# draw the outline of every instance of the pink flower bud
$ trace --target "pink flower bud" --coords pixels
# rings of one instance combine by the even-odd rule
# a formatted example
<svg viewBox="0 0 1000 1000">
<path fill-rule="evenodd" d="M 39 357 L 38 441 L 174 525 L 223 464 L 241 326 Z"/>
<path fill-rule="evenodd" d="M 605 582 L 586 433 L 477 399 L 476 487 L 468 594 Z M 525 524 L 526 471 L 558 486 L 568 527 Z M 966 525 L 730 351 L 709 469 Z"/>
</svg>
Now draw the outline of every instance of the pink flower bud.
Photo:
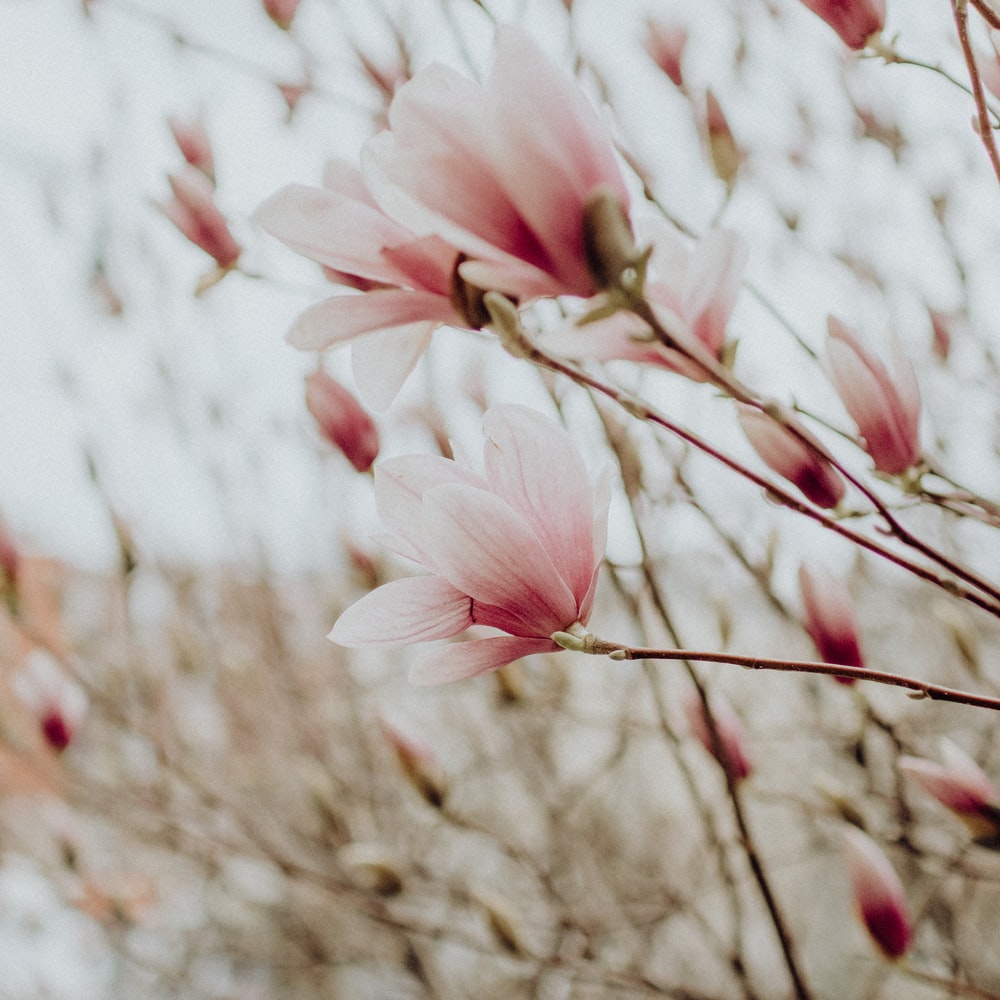
<svg viewBox="0 0 1000 1000">
<path fill-rule="evenodd" d="M 856 827 L 848 827 L 842 833 L 844 854 L 855 903 L 861 918 L 876 944 L 887 957 L 894 959 L 905 953 L 910 943 L 912 931 L 901 881 L 884 853 L 869 836 Z"/>
<path fill-rule="evenodd" d="M 841 580 L 822 570 L 810 569 L 803 565 L 799 569 L 799 582 L 805 610 L 805 625 L 824 662 L 856 667 L 864 666 L 853 609 L 853 602 L 847 588 Z M 853 683 L 852 678 L 838 678 L 842 683 Z"/>
<path fill-rule="evenodd" d="M 40 649 L 30 654 L 24 669 L 14 677 L 12 685 L 16 693 L 27 708 L 35 714 L 42 734 L 49 746 L 60 754 L 73 740 L 86 712 L 87 700 L 85 692 L 65 672 L 55 659 Z"/>
<path fill-rule="evenodd" d="M 173 194 L 172 201 L 158 203 L 159 208 L 187 239 L 214 258 L 221 269 L 233 267 L 242 250 L 231 234 L 224 218 L 214 203 L 214 189 L 210 180 L 196 168 L 189 165 L 181 172 L 170 176 L 169 181 Z"/>
<path fill-rule="evenodd" d="M 8 532 L 2 522 L 0 522 L 0 590 L 5 586 L 15 587 L 17 582 L 21 559 L 20 551 L 14 539 Z"/>
<path fill-rule="evenodd" d="M 1000 792 L 975 761 L 951 740 L 942 739 L 940 746 L 942 764 L 916 757 L 904 756 L 899 761 L 900 771 L 918 782 L 925 791 L 958 816 L 968 827 L 976 841 L 991 845 L 1000 838 Z"/>
<path fill-rule="evenodd" d="M 951 326 L 954 317 L 936 310 L 929 308 L 928 311 L 932 326 L 932 348 L 935 355 L 940 361 L 946 361 L 950 353 L 952 338 Z"/>
<path fill-rule="evenodd" d="M 752 774 L 752 764 L 744 748 L 744 738 L 740 719 L 728 701 L 720 696 L 710 698 L 710 708 L 720 745 L 716 746 L 701 697 L 693 689 L 684 700 L 684 709 L 692 734 L 719 763 L 723 767 L 728 769 L 734 781 L 739 782 Z"/>
<path fill-rule="evenodd" d="M 186 122 L 170 116 L 168 123 L 175 141 L 185 160 L 200 171 L 214 184 L 215 180 L 214 161 L 210 141 L 201 122 Z"/>
<path fill-rule="evenodd" d="M 920 393 L 912 367 L 900 353 L 895 354 L 892 377 L 880 360 L 865 349 L 854 334 L 832 315 L 828 320 L 827 353 L 831 379 L 846 409 L 854 422 L 877 469 L 888 474 L 901 473 L 921 460 L 918 433 L 920 409 Z"/>
<path fill-rule="evenodd" d="M 379 724 L 385 739 L 393 751 L 407 780 L 430 805 L 439 808 L 443 805 L 446 792 L 446 781 L 436 756 L 430 746 L 423 741 L 403 732 L 384 719 L 380 719 Z"/>
<path fill-rule="evenodd" d="M 324 436 L 343 453 L 359 472 L 368 471 L 377 456 L 379 449 L 378 431 L 374 423 L 352 394 L 323 371 L 319 370 L 306 377 L 306 404 Z"/>
<path fill-rule="evenodd" d="M 282 30 L 288 30 L 290 27 L 298 8 L 300 0 L 263 0 L 263 7 L 269 18 Z"/>
<path fill-rule="evenodd" d="M 646 51 L 665 75 L 679 88 L 683 86 L 683 79 L 681 63 L 688 36 L 685 27 L 669 24 L 651 17 L 647 22 L 646 37 L 644 45 Z"/>
<path fill-rule="evenodd" d="M 811 501 L 819 507 L 835 508 L 844 495 L 845 487 L 840 477 L 830 464 L 818 456 L 774 419 L 750 407 L 738 404 L 738 417 L 743 430 L 754 449 L 769 468 L 790 481 Z"/>
<path fill-rule="evenodd" d="M 805 5 L 830 25 L 838 34 L 847 46 L 856 50 L 863 49 L 871 36 L 883 29 L 885 18 L 885 0 L 802 0 Z"/>
</svg>

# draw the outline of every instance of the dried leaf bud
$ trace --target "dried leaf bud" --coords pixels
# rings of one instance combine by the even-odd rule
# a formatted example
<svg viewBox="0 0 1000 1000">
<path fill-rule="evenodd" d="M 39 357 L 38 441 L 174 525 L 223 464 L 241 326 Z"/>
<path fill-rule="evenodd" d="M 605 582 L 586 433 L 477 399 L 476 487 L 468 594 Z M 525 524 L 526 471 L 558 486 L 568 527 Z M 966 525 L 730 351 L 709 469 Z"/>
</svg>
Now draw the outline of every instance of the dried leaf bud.
<svg viewBox="0 0 1000 1000">
<path fill-rule="evenodd" d="M 352 881 L 358 888 L 384 896 L 395 896 L 403 889 L 403 879 L 399 859 L 384 847 L 377 844 L 356 842 L 347 845 L 338 852 L 338 860 Z"/>
<path fill-rule="evenodd" d="M 706 94 L 704 129 L 711 162 L 716 176 L 726 184 L 727 189 L 731 189 L 736 180 L 743 156 L 738 147 L 728 122 L 717 99 L 710 89 Z"/>
<path fill-rule="evenodd" d="M 415 737 L 405 734 L 386 720 L 380 719 L 380 727 L 384 736 L 394 753 L 407 780 L 424 800 L 435 808 L 442 808 L 446 794 L 446 781 L 436 756 L 429 745 Z"/>
</svg>

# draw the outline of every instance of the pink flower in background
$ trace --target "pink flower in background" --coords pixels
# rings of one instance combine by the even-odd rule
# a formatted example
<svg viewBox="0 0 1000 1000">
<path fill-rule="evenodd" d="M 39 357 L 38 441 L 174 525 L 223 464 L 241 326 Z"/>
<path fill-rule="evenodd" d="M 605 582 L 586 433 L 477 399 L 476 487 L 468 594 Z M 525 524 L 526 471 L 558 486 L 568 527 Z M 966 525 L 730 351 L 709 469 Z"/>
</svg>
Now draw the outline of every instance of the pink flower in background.
<svg viewBox="0 0 1000 1000">
<path fill-rule="evenodd" d="M 845 488 L 842 479 L 831 464 L 818 456 L 774 419 L 757 410 L 742 404 L 737 404 L 738 417 L 742 428 L 753 448 L 769 468 L 790 481 L 813 503 L 824 508 L 835 508 L 844 496 Z"/>
<path fill-rule="evenodd" d="M 186 238 L 212 257 L 221 269 L 228 269 L 235 264 L 241 253 L 241 248 L 230 232 L 227 222 L 214 203 L 215 188 L 211 181 L 199 170 L 189 164 L 181 171 L 168 177 L 173 196 L 170 201 L 157 203 L 158 207 Z"/>
<path fill-rule="evenodd" d="M 670 226 L 653 224 L 645 235 L 653 247 L 645 293 L 662 325 L 678 342 L 693 351 L 707 351 L 715 361 L 723 359 L 728 318 L 740 289 L 747 253 L 745 242 L 736 232 L 717 228 L 690 249 Z M 544 340 L 547 348 L 570 358 L 621 359 L 661 366 L 700 382 L 708 379 L 704 369 L 680 352 L 656 341 L 646 325 L 634 315 L 622 310 L 607 319 L 578 326 L 571 323 Z"/>
<path fill-rule="evenodd" d="M 804 4 L 832 27 L 847 46 L 856 50 L 864 48 L 869 38 L 884 28 L 885 16 L 885 0 L 803 0 Z"/>
<path fill-rule="evenodd" d="M 684 709 L 692 734 L 718 762 L 729 770 L 734 781 L 739 782 L 752 774 L 752 764 L 745 750 L 745 742 L 740 718 L 727 700 L 718 695 L 710 699 L 710 707 L 724 758 L 720 760 L 706 716 L 704 702 L 693 689 L 684 700 Z"/>
<path fill-rule="evenodd" d="M 299 6 L 300 0 L 262 0 L 264 9 L 268 16 L 277 26 L 283 30 L 289 29 Z"/>
<path fill-rule="evenodd" d="M 667 77 L 678 87 L 683 87 L 682 59 L 688 36 L 687 30 L 682 26 L 667 23 L 650 17 L 647 22 L 644 46 L 647 53 Z"/>
<path fill-rule="evenodd" d="M 821 657 L 825 662 L 860 668 L 864 666 L 855 619 L 853 601 L 847 588 L 840 579 L 825 571 L 801 565 L 799 571 L 799 580 L 805 613 L 805 626 Z M 851 678 L 837 678 L 844 683 L 853 683 Z"/>
<path fill-rule="evenodd" d="M 366 291 L 366 295 L 341 294 L 310 307 L 297 320 L 288 334 L 289 342 L 304 350 L 321 350 L 350 339 L 355 378 L 366 403 L 379 410 L 390 403 L 428 345 L 433 330 L 440 325 L 468 326 L 473 322 L 459 311 L 452 297 L 458 287 L 454 277 L 459 252 L 437 236 L 418 237 L 378 209 L 357 169 L 341 161 L 332 161 L 326 169 L 323 189 L 293 184 L 276 193 L 255 211 L 253 221 L 294 250 L 324 266 L 330 278 Z"/>
<path fill-rule="evenodd" d="M 168 120 L 169 128 L 180 151 L 186 161 L 199 170 L 214 184 L 215 180 L 214 160 L 210 141 L 202 123 L 195 121 L 185 121 L 171 116 Z"/>
<path fill-rule="evenodd" d="M 842 831 L 844 856 L 855 903 L 862 920 L 876 944 L 887 957 L 894 959 L 904 954 L 909 946 L 912 934 L 902 883 L 885 854 L 867 834 L 852 826 Z"/>
<path fill-rule="evenodd" d="M 350 392 L 320 369 L 306 377 L 306 404 L 324 436 L 341 451 L 359 472 L 368 471 L 379 452 L 379 440 L 377 428 L 372 420 Z"/>
<path fill-rule="evenodd" d="M 499 291 L 522 301 L 549 295 L 591 296 L 598 290 L 590 269 L 584 231 L 585 214 L 590 200 L 597 190 L 610 191 L 626 209 L 629 199 L 612 143 L 599 117 L 573 82 L 552 67 L 531 39 L 515 27 L 499 28 L 494 62 L 487 82 L 482 86 L 439 64 L 422 70 L 396 92 L 388 112 L 390 129 L 371 139 L 363 152 L 364 177 L 386 213 L 418 234 L 436 234 L 459 248 L 468 259 L 459 266 L 462 278 L 478 288 Z"/>
<path fill-rule="evenodd" d="M 57 661 L 46 652 L 37 649 L 30 654 L 22 671 L 15 675 L 11 686 L 27 708 L 35 714 L 44 739 L 53 750 L 60 753 L 74 740 L 87 708 L 87 696 L 81 687 L 69 677 Z"/>
<path fill-rule="evenodd" d="M 589 619 L 605 544 L 608 496 L 595 494 L 582 456 L 566 430 L 527 407 L 495 406 L 483 416 L 485 474 L 458 462 L 435 456 L 411 456 L 386 460 L 376 465 L 376 504 L 386 532 L 379 538 L 388 548 L 426 568 L 430 574 L 384 584 L 347 609 L 334 626 L 329 638 L 344 646 L 398 646 L 452 637 L 474 625 L 487 626 L 504 634 L 455 643 L 435 651 L 413 667 L 411 681 L 430 685 L 462 679 L 499 667 L 530 654 L 560 650 L 550 635 Z"/>
<path fill-rule="evenodd" d="M 942 739 L 940 745 L 942 764 L 908 755 L 899 759 L 899 770 L 920 784 L 925 791 L 963 820 L 977 841 L 993 845 L 1000 842 L 1000 791 L 971 757 L 951 740 Z"/>
<path fill-rule="evenodd" d="M 894 375 L 890 374 L 880 360 L 864 348 L 853 332 L 832 315 L 828 320 L 827 352 L 831 381 L 864 441 L 865 447 L 878 470 L 890 474 L 900 473 L 920 462 L 920 449 L 918 431 L 920 408 L 919 388 L 911 364 L 897 352 L 894 361 Z"/>
</svg>

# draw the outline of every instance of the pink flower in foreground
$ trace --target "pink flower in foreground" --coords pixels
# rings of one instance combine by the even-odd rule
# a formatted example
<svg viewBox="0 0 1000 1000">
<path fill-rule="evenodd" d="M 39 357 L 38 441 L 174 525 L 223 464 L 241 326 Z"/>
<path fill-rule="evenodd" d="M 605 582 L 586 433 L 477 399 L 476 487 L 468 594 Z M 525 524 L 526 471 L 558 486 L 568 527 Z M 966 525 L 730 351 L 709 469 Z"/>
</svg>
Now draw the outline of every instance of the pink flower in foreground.
<svg viewBox="0 0 1000 1000">
<path fill-rule="evenodd" d="M 466 288 L 455 276 L 459 251 L 436 236 L 418 237 L 378 209 L 357 169 L 341 161 L 332 161 L 326 169 L 323 189 L 293 184 L 276 193 L 255 211 L 253 221 L 294 250 L 326 267 L 329 277 L 367 292 L 361 295 L 341 294 L 310 307 L 299 317 L 288 334 L 289 342 L 304 350 L 320 350 L 351 339 L 355 379 L 367 404 L 381 410 L 389 404 L 429 343 L 433 329 L 442 324 L 464 326 L 479 325 L 459 311 L 454 301 Z M 474 310 L 474 299 L 466 305 Z"/>
<path fill-rule="evenodd" d="M 198 168 L 187 165 L 184 170 L 169 177 L 173 197 L 171 201 L 158 203 L 159 208 L 187 239 L 214 258 L 221 269 L 228 269 L 235 264 L 242 250 L 230 232 L 226 221 L 214 202 L 214 185 Z"/>
<path fill-rule="evenodd" d="M 683 77 L 681 63 L 688 36 L 687 31 L 684 27 L 670 24 L 651 18 L 647 22 L 644 48 L 663 73 L 678 87 L 683 87 Z"/>
<path fill-rule="evenodd" d="M 645 292 L 662 325 L 678 343 L 695 352 L 705 351 L 716 361 L 722 360 L 726 345 L 726 326 L 741 285 L 747 253 L 745 242 L 735 231 L 715 229 L 689 249 L 671 227 L 655 225 L 647 234 L 653 248 Z M 621 311 L 606 319 L 579 326 L 569 324 L 545 340 L 547 348 L 571 358 L 622 359 L 661 366 L 700 382 L 707 379 L 706 371 L 681 352 L 657 342 L 646 325 L 633 314 Z"/>
<path fill-rule="evenodd" d="M 925 791 L 958 816 L 966 824 L 976 841 L 992 846 L 1000 840 L 1000 791 L 973 759 L 951 740 L 941 739 L 942 764 L 916 757 L 906 756 L 900 758 L 899 765 L 901 772 L 917 781 Z"/>
<path fill-rule="evenodd" d="M 864 663 L 860 646 L 851 595 L 842 581 L 827 572 L 802 565 L 799 570 L 799 580 L 805 613 L 805 626 L 824 662 L 862 668 Z M 850 678 L 837 678 L 844 683 L 852 683 Z"/>
<path fill-rule="evenodd" d="M 323 371 L 319 370 L 306 377 L 306 404 L 324 436 L 343 453 L 359 472 L 368 471 L 379 452 L 379 437 L 375 424 L 351 393 Z"/>
<path fill-rule="evenodd" d="M 918 429 L 920 411 L 919 388 L 910 362 L 897 353 L 894 359 L 894 377 L 890 374 L 880 360 L 865 349 L 854 334 L 832 315 L 828 320 L 827 352 L 831 381 L 864 441 L 865 447 L 878 470 L 890 474 L 901 473 L 920 461 Z"/>
<path fill-rule="evenodd" d="M 803 0 L 803 4 L 828 23 L 838 34 L 846 45 L 855 50 L 864 48 L 870 37 L 884 28 L 885 16 L 885 0 Z"/>
<path fill-rule="evenodd" d="M 529 408 L 514 405 L 492 407 L 483 417 L 485 474 L 456 461 L 434 456 L 408 456 L 377 463 L 375 482 L 377 508 L 386 530 L 380 540 L 389 548 L 430 570 L 428 575 L 391 582 L 366 595 L 342 614 L 329 636 L 342 646 L 396 646 L 452 637 L 477 624 L 505 634 L 455 643 L 435 651 L 413 667 L 410 680 L 422 684 L 445 683 L 495 669 L 529 654 L 560 650 L 550 635 L 589 619 L 606 538 L 607 495 L 595 496 L 582 455 L 565 430 Z"/>
<path fill-rule="evenodd" d="M 812 451 L 774 419 L 755 409 L 737 403 L 738 417 L 743 430 L 754 449 L 769 468 L 790 481 L 811 501 L 819 507 L 836 508 L 846 491 L 842 479 L 831 465 Z"/>
<path fill-rule="evenodd" d="M 214 184 L 215 180 L 214 160 L 211 145 L 206 130 L 199 121 L 185 121 L 172 117 L 168 121 L 169 128 L 180 151 L 186 161 L 199 170 Z"/>
<path fill-rule="evenodd" d="M 422 70 L 396 92 L 389 109 L 390 129 L 371 139 L 363 152 L 364 174 L 378 202 L 388 214 L 419 234 L 436 234 L 458 247 L 467 258 L 459 267 L 462 278 L 478 288 L 498 291 L 521 301 L 551 295 L 592 296 L 598 289 L 589 265 L 584 226 L 587 209 L 596 191 L 608 191 L 627 209 L 628 195 L 610 138 L 597 115 L 571 79 L 554 69 L 524 32 L 504 26 L 497 31 L 495 60 L 484 87 L 439 64 Z"/>
<path fill-rule="evenodd" d="M 752 774 L 752 764 L 745 750 L 741 721 L 729 702 L 721 696 L 710 698 L 710 707 L 722 750 L 722 760 L 716 749 L 702 699 L 695 691 L 691 691 L 684 701 L 684 709 L 692 734 L 720 764 L 728 769 L 734 781 L 739 782 Z"/>
<path fill-rule="evenodd" d="M 842 832 L 844 856 L 855 902 L 862 920 L 876 944 L 887 957 L 894 959 L 904 954 L 910 943 L 912 933 L 902 883 L 886 856 L 869 836 L 856 827 L 849 827 Z"/>
</svg>

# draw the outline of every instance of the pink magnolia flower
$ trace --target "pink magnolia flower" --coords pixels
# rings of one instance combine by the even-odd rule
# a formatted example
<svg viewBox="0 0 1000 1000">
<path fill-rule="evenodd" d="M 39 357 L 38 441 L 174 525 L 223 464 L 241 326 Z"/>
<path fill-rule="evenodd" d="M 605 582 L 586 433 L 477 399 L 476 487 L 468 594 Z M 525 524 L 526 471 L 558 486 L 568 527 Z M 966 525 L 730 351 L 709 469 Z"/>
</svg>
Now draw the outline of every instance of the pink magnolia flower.
<svg viewBox="0 0 1000 1000">
<path fill-rule="evenodd" d="M 667 77 L 679 88 L 683 86 L 683 78 L 681 62 L 688 37 L 687 30 L 682 26 L 667 23 L 650 17 L 647 22 L 644 46 L 647 53 Z"/>
<path fill-rule="evenodd" d="M 299 317 L 288 334 L 289 342 L 304 350 L 321 350 L 350 339 L 355 378 L 366 403 L 381 410 L 390 403 L 428 345 L 433 330 L 443 323 L 462 327 L 478 324 L 460 311 L 456 301 L 465 288 L 455 275 L 459 252 L 437 236 L 418 237 L 378 209 L 358 170 L 343 161 L 331 161 L 325 172 L 323 189 L 292 184 L 265 201 L 252 216 L 256 223 L 297 252 L 325 266 L 330 277 L 367 293 L 362 295 L 341 294 L 310 307 Z M 476 308 L 472 297 L 468 308 Z"/>
<path fill-rule="evenodd" d="M 897 352 L 894 361 L 894 378 L 880 360 L 865 349 L 854 334 L 832 315 L 828 320 L 827 352 L 831 381 L 864 441 L 865 447 L 878 470 L 891 474 L 901 473 L 921 460 L 918 429 L 920 411 L 919 389 L 911 364 Z"/>
<path fill-rule="evenodd" d="M 855 50 L 864 48 L 871 36 L 884 28 L 885 16 L 885 0 L 802 0 L 805 5 L 830 25 L 838 34 L 846 45 Z"/>
<path fill-rule="evenodd" d="M 377 428 L 372 420 L 350 392 L 320 369 L 306 377 L 306 405 L 324 436 L 343 453 L 359 472 L 368 471 L 379 452 L 379 440 Z"/>
<path fill-rule="evenodd" d="M 598 116 L 572 81 L 553 68 L 528 36 L 512 26 L 497 31 L 495 60 L 484 87 L 439 64 L 422 70 L 396 92 L 388 112 L 390 128 L 369 141 L 363 153 L 364 174 L 378 202 L 388 214 L 418 234 L 436 234 L 458 247 L 467 258 L 458 268 L 463 279 L 479 288 L 498 291 L 521 301 L 549 295 L 592 296 L 598 289 L 589 264 L 584 222 L 589 203 L 597 191 L 610 192 L 626 209 L 629 199 L 612 143 Z"/>
<path fill-rule="evenodd" d="M 977 841 L 991 844 L 1000 841 L 1000 791 L 970 756 L 951 740 L 942 739 L 940 745 L 942 764 L 908 755 L 900 758 L 899 765 L 901 772 L 917 781 L 925 791 L 963 820 Z"/>
<path fill-rule="evenodd" d="M 858 828 L 851 826 L 842 832 L 844 856 L 855 902 L 862 920 L 876 944 L 887 957 L 894 959 L 904 954 L 909 946 L 912 934 L 902 883 L 886 856 L 873 840 Z"/>
<path fill-rule="evenodd" d="M 230 232 L 227 222 L 214 203 L 214 185 L 198 168 L 187 165 L 184 170 L 168 178 L 174 196 L 170 201 L 157 203 L 163 213 L 187 239 L 214 258 L 221 269 L 228 269 L 235 264 L 241 253 L 241 248 Z"/>
<path fill-rule="evenodd" d="M 769 468 L 790 481 L 813 503 L 824 508 L 835 508 L 844 496 L 845 488 L 842 479 L 830 463 L 821 458 L 772 418 L 757 410 L 742 404 L 737 404 L 738 417 L 743 430 L 754 449 Z"/>
<path fill-rule="evenodd" d="M 716 228 L 690 250 L 670 226 L 653 224 L 645 234 L 653 248 L 645 293 L 659 320 L 678 344 L 697 354 L 705 350 L 714 360 L 722 360 L 726 345 L 726 326 L 741 285 L 747 253 L 745 241 L 736 232 Z M 666 347 L 655 339 L 644 323 L 631 313 L 621 311 L 604 320 L 581 325 L 569 324 L 545 339 L 547 348 L 571 358 L 622 359 L 661 366 L 700 382 L 708 379 L 707 373 L 681 350 Z"/>
<path fill-rule="evenodd" d="M 863 668 L 864 662 L 859 641 L 852 598 L 844 583 L 838 578 L 827 572 L 802 565 L 799 570 L 799 580 L 805 613 L 805 626 L 824 662 Z M 843 682 L 852 683 L 850 678 L 837 678 Z"/>
<path fill-rule="evenodd" d="M 414 683 L 435 684 L 471 677 L 534 653 L 558 651 L 551 634 L 589 620 L 605 544 L 608 497 L 605 486 L 595 495 L 583 459 L 567 431 L 530 409 L 514 405 L 493 407 L 484 416 L 484 474 L 458 462 L 436 456 L 410 456 L 386 460 L 376 465 L 376 503 L 386 531 L 381 538 L 386 546 L 426 568 L 430 574 L 391 582 L 366 595 L 341 615 L 329 637 L 344 646 L 397 646 L 452 637 L 476 624 L 503 633 L 452 644 L 419 661 L 410 673 Z"/>
<path fill-rule="evenodd" d="M 734 781 L 739 782 L 752 774 L 752 764 L 746 752 L 741 721 L 729 702 L 720 696 L 712 697 L 709 702 L 722 750 L 722 760 L 717 752 L 708 722 L 703 700 L 692 690 L 685 699 L 683 706 L 692 734 L 721 765 L 729 770 Z"/>
<path fill-rule="evenodd" d="M 171 116 L 168 120 L 169 128 L 180 151 L 186 161 L 199 170 L 215 184 L 214 160 L 210 141 L 203 125 L 196 121 L 185 121 Z"/>
</svg>

